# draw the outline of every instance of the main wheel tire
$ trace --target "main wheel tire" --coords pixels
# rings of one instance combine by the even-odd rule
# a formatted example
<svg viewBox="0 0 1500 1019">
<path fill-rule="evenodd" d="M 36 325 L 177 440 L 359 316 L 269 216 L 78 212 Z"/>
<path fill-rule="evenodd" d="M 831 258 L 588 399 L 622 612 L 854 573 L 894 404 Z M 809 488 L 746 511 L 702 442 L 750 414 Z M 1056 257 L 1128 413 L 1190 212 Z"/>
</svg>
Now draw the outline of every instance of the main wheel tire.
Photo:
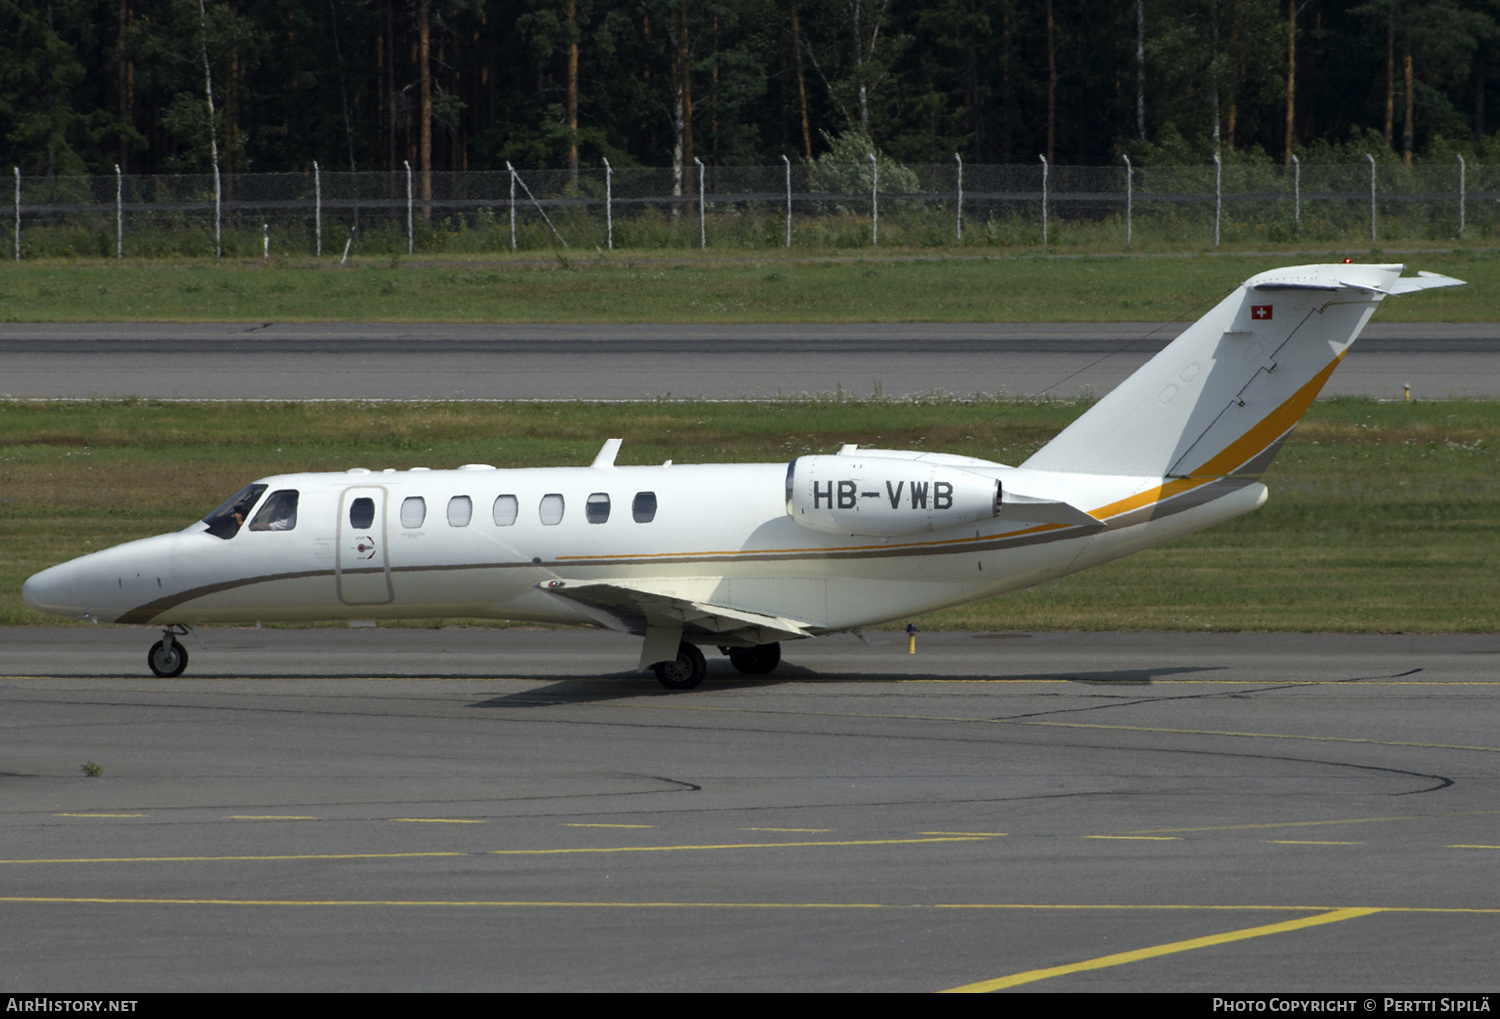
<svg viewBox="0 0 1500 1019">
<path fill-rule="evenodd" d="M 702 682 L 706 673 L 706 660 L 701 650 L 695 645 L 685 641 L 680 643 L 677 656 L 674 660 L 655 663 L 653 667 L 659 681 L 666 689 L 683 690 L 695 688 Z"/>
<path fill-rule="evenodd" d="M 188 654 L 184 646 L 175 640 L 169 648 L 164 641 L 155 642 L 148 654 L 148 665 L 157 677 L 170 678 L 181 675 L 188 665 Z"/>
<path fill-rule="evenodd" d="M 729 658 L 734 668 L 742 674 L 753 675 L 766 675 L 775 670 L 781 659 L 780 643 L 773 642 L 746 649 L 730 651 Z"/>
</svg>

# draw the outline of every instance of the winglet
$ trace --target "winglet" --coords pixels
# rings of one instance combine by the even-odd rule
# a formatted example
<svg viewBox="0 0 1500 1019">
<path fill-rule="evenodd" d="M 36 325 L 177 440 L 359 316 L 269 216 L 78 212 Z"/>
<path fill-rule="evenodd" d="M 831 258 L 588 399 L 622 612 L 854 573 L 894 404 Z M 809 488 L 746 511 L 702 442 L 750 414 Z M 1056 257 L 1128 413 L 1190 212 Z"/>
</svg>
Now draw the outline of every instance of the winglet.
<svg viewBox="0 0 1500 1019">
<path fill-rule="evenodd" d="M 590 466 L 594 468 L 609 469 L 615 467 L 615 460 L 623 442 L 622 438 L 611 438 L 606 440 Z"/>
</svg>

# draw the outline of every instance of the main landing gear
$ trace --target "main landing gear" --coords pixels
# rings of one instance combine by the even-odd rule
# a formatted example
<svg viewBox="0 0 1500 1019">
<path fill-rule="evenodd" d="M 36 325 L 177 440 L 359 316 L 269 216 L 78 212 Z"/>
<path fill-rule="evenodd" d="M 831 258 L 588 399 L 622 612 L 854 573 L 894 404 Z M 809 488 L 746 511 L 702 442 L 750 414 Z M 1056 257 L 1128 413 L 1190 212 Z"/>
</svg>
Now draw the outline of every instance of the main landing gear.
<svg viewBox="0 0 1500 1019">
<path fill-rule="evenodd" d="M 153 645 L 148 654 L 148 665 L 156 676 L 166 678 L 176 677 L 182 674 L 188 663 L 188 654 L 186 648 L 175 638 L 188 634 L 187 628 L 174 625 L 166 628 L 163 632 L 163 639 Z"/>
<path fill-rule="evenodd" d="M 662 685 L 671 690 L 693 689 L 700 685 L 706 674 L 706 662 L 702 651 L 695 645 L 685 641 L 680 643 L 677 656 L 674 660 L 655 663 L 652 667 Z M 780 645 L 775 642 L 748 648 L 720 648 L 729 658 L 732 665 L 738 672 L 748 675 L 765 675 L 771 673 L 779 664 L 781 656 Z"/>
<path fill-rule="evenodd" d="M 742 674 L 753 675 L 765 675 L 771 673 L 780 662 L 781 652 L 779 643 L 774 642 L 749 648 L 732 649 L 727 652 L 733 667 Z"/>
<path fill-rule="evenodd" d="M 660 683 L 669 690 L 683 690 L 695 688 L 701 683 L 706 673 L 706 661 L 702 651 L 695 645 L 685 641 L 679 644 L 676 659 L 656 663 L 652 666 Z"/>
</svg>

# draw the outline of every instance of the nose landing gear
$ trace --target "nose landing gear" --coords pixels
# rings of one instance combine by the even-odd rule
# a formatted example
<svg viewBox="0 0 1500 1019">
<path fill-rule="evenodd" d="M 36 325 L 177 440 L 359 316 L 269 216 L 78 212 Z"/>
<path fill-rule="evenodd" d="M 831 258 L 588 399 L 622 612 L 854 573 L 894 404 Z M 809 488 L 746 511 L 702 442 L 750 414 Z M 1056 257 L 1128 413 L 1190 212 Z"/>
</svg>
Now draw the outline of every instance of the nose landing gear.
<svg viewBox="0 0 1500 1019">
<path fill-rule="evenodd" d="M 181 675 L 188 665 L 188 654 L 186 648 L 175 637 L 188 634 L 188 630 L 184 627 L 173 625 L 163 630 L 163 638 L 152 646 L 148 654 L 148 666 L 157 677 L 172 678 Z"/>
</svg>

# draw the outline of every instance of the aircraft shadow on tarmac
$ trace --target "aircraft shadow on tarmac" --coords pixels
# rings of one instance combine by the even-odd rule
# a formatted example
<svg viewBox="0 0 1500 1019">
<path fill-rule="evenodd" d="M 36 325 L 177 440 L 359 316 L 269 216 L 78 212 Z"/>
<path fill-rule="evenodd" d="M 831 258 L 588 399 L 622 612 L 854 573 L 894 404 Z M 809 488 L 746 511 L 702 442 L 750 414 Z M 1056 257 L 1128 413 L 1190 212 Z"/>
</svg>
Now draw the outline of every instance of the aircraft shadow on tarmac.
<svg viewBox="0 0 1500 1019">
<path fill-rule="evenodd" d="M 749 677 L 717 672 L 711 664 L 709 677 L 700 691 L 764 688 L 789 683 L 888 683 L 916 681 L 999 684 L 1032 681 L 1057 681 L 1109 687 L 1145 687 L 1162 678 L 1184 674 L 1218 671 L 1224 666 L 1173 667 L 1045 673 L 1022 672 L 1009 675 L 925 675 L 919 672 L 886 674 L 819 672 L 807 667 L 783 664 L 772 677 Z M 560 679 L 545 687 L 496 696 L 466 705 L 473 708 L 543 707 L 560 703 L 585 703 L 634 697 L 693 696 L 692 692 L 669 691 L 660 687 L 649 673 L 620 672 L 601 676 Z M 554 677 L 510 675 L 510 679 L 543 681 Z"/>
</svg>

